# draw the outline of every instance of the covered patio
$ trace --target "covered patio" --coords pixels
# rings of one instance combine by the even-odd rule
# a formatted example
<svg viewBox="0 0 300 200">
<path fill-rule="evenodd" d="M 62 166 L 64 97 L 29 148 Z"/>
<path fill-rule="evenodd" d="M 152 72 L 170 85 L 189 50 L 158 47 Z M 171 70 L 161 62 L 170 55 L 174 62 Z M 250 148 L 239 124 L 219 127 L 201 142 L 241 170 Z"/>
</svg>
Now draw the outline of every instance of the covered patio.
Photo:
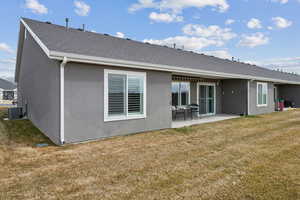
<svg viewBox="0 0 300 200">
<path fill-rule="evenodd" d="M 216 104 L 221 100 L 217 97 L 220 93 L 220 80 L 200 77 L 191 77 L 179 75 L 172 75 L 172 112 L 173 120 L 177 120 L 181 118 L 185 120 L 188 118 L 192 119 L 201 116 L 211 116 L 216 114 L 220 112 L 220 106 Z"/>
<path fill-rule="evenodd" d="M 222 114 L 215 114 L 217 115 L 207 116 L 191 120 L 187 120 L 173 121 L 172 124 L 172 128 L 180 128 L 193 125 L 208 123 L 220 121 L 237 118 L 241 116 L 238 115 Z"/>
</svg>

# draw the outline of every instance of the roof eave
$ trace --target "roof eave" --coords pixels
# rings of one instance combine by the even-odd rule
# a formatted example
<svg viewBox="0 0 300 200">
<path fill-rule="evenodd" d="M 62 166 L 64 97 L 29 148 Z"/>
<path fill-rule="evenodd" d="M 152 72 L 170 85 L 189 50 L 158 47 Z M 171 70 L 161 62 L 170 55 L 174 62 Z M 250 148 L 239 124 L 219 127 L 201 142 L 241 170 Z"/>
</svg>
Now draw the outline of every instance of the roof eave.
<svg viewBox="0 0 300 200">
<path fill-rule="evenodd" d="M 113 66 L 124 67 L 139 69 L 143 69 L 160 71 L 164 71 L 176 73 L 181 73 L 204 76 L 210 76 L 218 78 L 224 78 L 243 79 L 252 80 L 265 81 L 277 83 L 290 84 L 295 84 L 300 85 L 300 83 L 295 81 L 289 81 L 278 79 L 272 79 L 263 77 L 259 77 L 248 75 L 234 74 L 210 71 L 197 69 L 182 67 L 176 67 L 167 65 L 163 65 L 147 63 L 140 62 L 115 59 L 100 57 L 89 56 L 77 54 L 60 52 L 56 51 L 49 51 L 49 58 L 59 60 L 63 60 L 66 56 L 69 62 L 75 62 L 92 64 Z"/>
</svg>

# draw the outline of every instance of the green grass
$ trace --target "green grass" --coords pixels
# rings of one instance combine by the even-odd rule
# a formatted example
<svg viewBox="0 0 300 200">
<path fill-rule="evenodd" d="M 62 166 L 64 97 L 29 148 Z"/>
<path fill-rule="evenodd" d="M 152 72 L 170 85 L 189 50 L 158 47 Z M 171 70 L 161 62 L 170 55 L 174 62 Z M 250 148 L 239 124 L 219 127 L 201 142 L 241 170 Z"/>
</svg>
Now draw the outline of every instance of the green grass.
<svg viewBox="0 0 300 200">
<path fill-rule="evenodd" d="M 53 143 L 46 137 L 34 126 L 30 122 L 29 120 L 16 120 L 12 121 L 3 119 L 7 118 L 7 112 L 6 108 L 2 108 L 1 110 L 0 108 L 0 144 L 16 145 L 20 145 L 33 146 L 39 143 L 47 143 L 53 145 Z"/>
</svg>

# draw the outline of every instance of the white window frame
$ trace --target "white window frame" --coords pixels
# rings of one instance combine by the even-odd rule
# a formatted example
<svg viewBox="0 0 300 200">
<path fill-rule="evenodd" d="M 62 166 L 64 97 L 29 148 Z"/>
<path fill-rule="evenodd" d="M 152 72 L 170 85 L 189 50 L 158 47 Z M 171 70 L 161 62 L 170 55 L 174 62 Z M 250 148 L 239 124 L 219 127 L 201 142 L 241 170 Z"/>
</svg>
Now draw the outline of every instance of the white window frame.
<svg viewBox="0 0 300 200">
<path fill-rule="evenodd" d="M 216 83 L 208 82 L 197 82 L 197 104 L 200 105 L 199 98 L 199 87 L 204 85 L 205 86 L 213 86 L 214 88 L 214 113 L 210 113 L 204 114 L 200 115 L 202 114 L 198 113 L 198 116 L 211 116 L 216 115 L 216 107 L 217 97 L 216 95 L 217 85 Z"/>
<path fill-rule="evenodd" d="M 172 81 L 172 85 L 174 83 L 180 83 L 178 84 L 185 83 L 189 83 L 189 90 L 188 105 L 189 105 L 191 101 L 191 82 L 187 81 Z M 179 85 L 179 90 L 178 103 L 179 105 L 177 106 L 182 106 L 181 92 L 180 87 Z"/>
<path fill-rule="evenodd" d="M 262 82 L 257 82 L 257 107 L 267 107 L 268 105 L 268 83 Z M 264 87 L 266 87 L 266 104 L 259 104 L 259 85 L 262 85 L 262 91 L 264 91 Z M 262 94 L 262 99 L 263 97 L 263 92 Z"/>
<path fill-rule="evenodd" d="M 146 72 L 122 71 L 124 70 L 112 70 L 104 69 L 104 122 L 115 121 L 126 120 L 137 119 L 141 119 L 146 118 L 147 103 L 146 98 L 147 100 L 146 81 L 147 77 Z M 125 95 L 126 103 L 126 115 L 123 115 L 109 116 L 108 111 L 108 76 L 109 74 L 126 75 L 126 91 Z M 143 89 L 144 93 L 143 98 L 143 114 L 137 114 L 133 115 L 128 113 L 128 76 L 136 76 L 143 77 Z"/>
</svg>

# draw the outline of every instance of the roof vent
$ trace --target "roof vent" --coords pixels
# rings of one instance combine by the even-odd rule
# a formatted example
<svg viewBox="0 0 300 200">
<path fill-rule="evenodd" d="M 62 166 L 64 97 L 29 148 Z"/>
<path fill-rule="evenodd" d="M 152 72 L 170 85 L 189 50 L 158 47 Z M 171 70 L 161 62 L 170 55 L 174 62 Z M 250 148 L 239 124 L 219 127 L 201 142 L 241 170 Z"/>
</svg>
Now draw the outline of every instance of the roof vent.
<svg viewBox="0 0 300 200">
<path fill-rule="evenodd" d="M 81 31 L 85 31 L 81 28 L 76 29 L 78 30 Z"/>
<path fill-rule="evenodd" d="M 151 44 L 148 42 L 144 42 L 149 45 Z"/>
<path fill-rule="evenodd" d="M 53 24 L 49 21 L 44 22 L 46 23 L 49 24 Z"/>
<path fill-rule="evenodd" d="M 132 40 L 130 38 L 126 38 L 126 40 Z"/>
<path fill-rule="evenodd" d="M 105 33 L 105 34 L 103 35 L 108 36 L 110 35 Z"/>
</svg>

